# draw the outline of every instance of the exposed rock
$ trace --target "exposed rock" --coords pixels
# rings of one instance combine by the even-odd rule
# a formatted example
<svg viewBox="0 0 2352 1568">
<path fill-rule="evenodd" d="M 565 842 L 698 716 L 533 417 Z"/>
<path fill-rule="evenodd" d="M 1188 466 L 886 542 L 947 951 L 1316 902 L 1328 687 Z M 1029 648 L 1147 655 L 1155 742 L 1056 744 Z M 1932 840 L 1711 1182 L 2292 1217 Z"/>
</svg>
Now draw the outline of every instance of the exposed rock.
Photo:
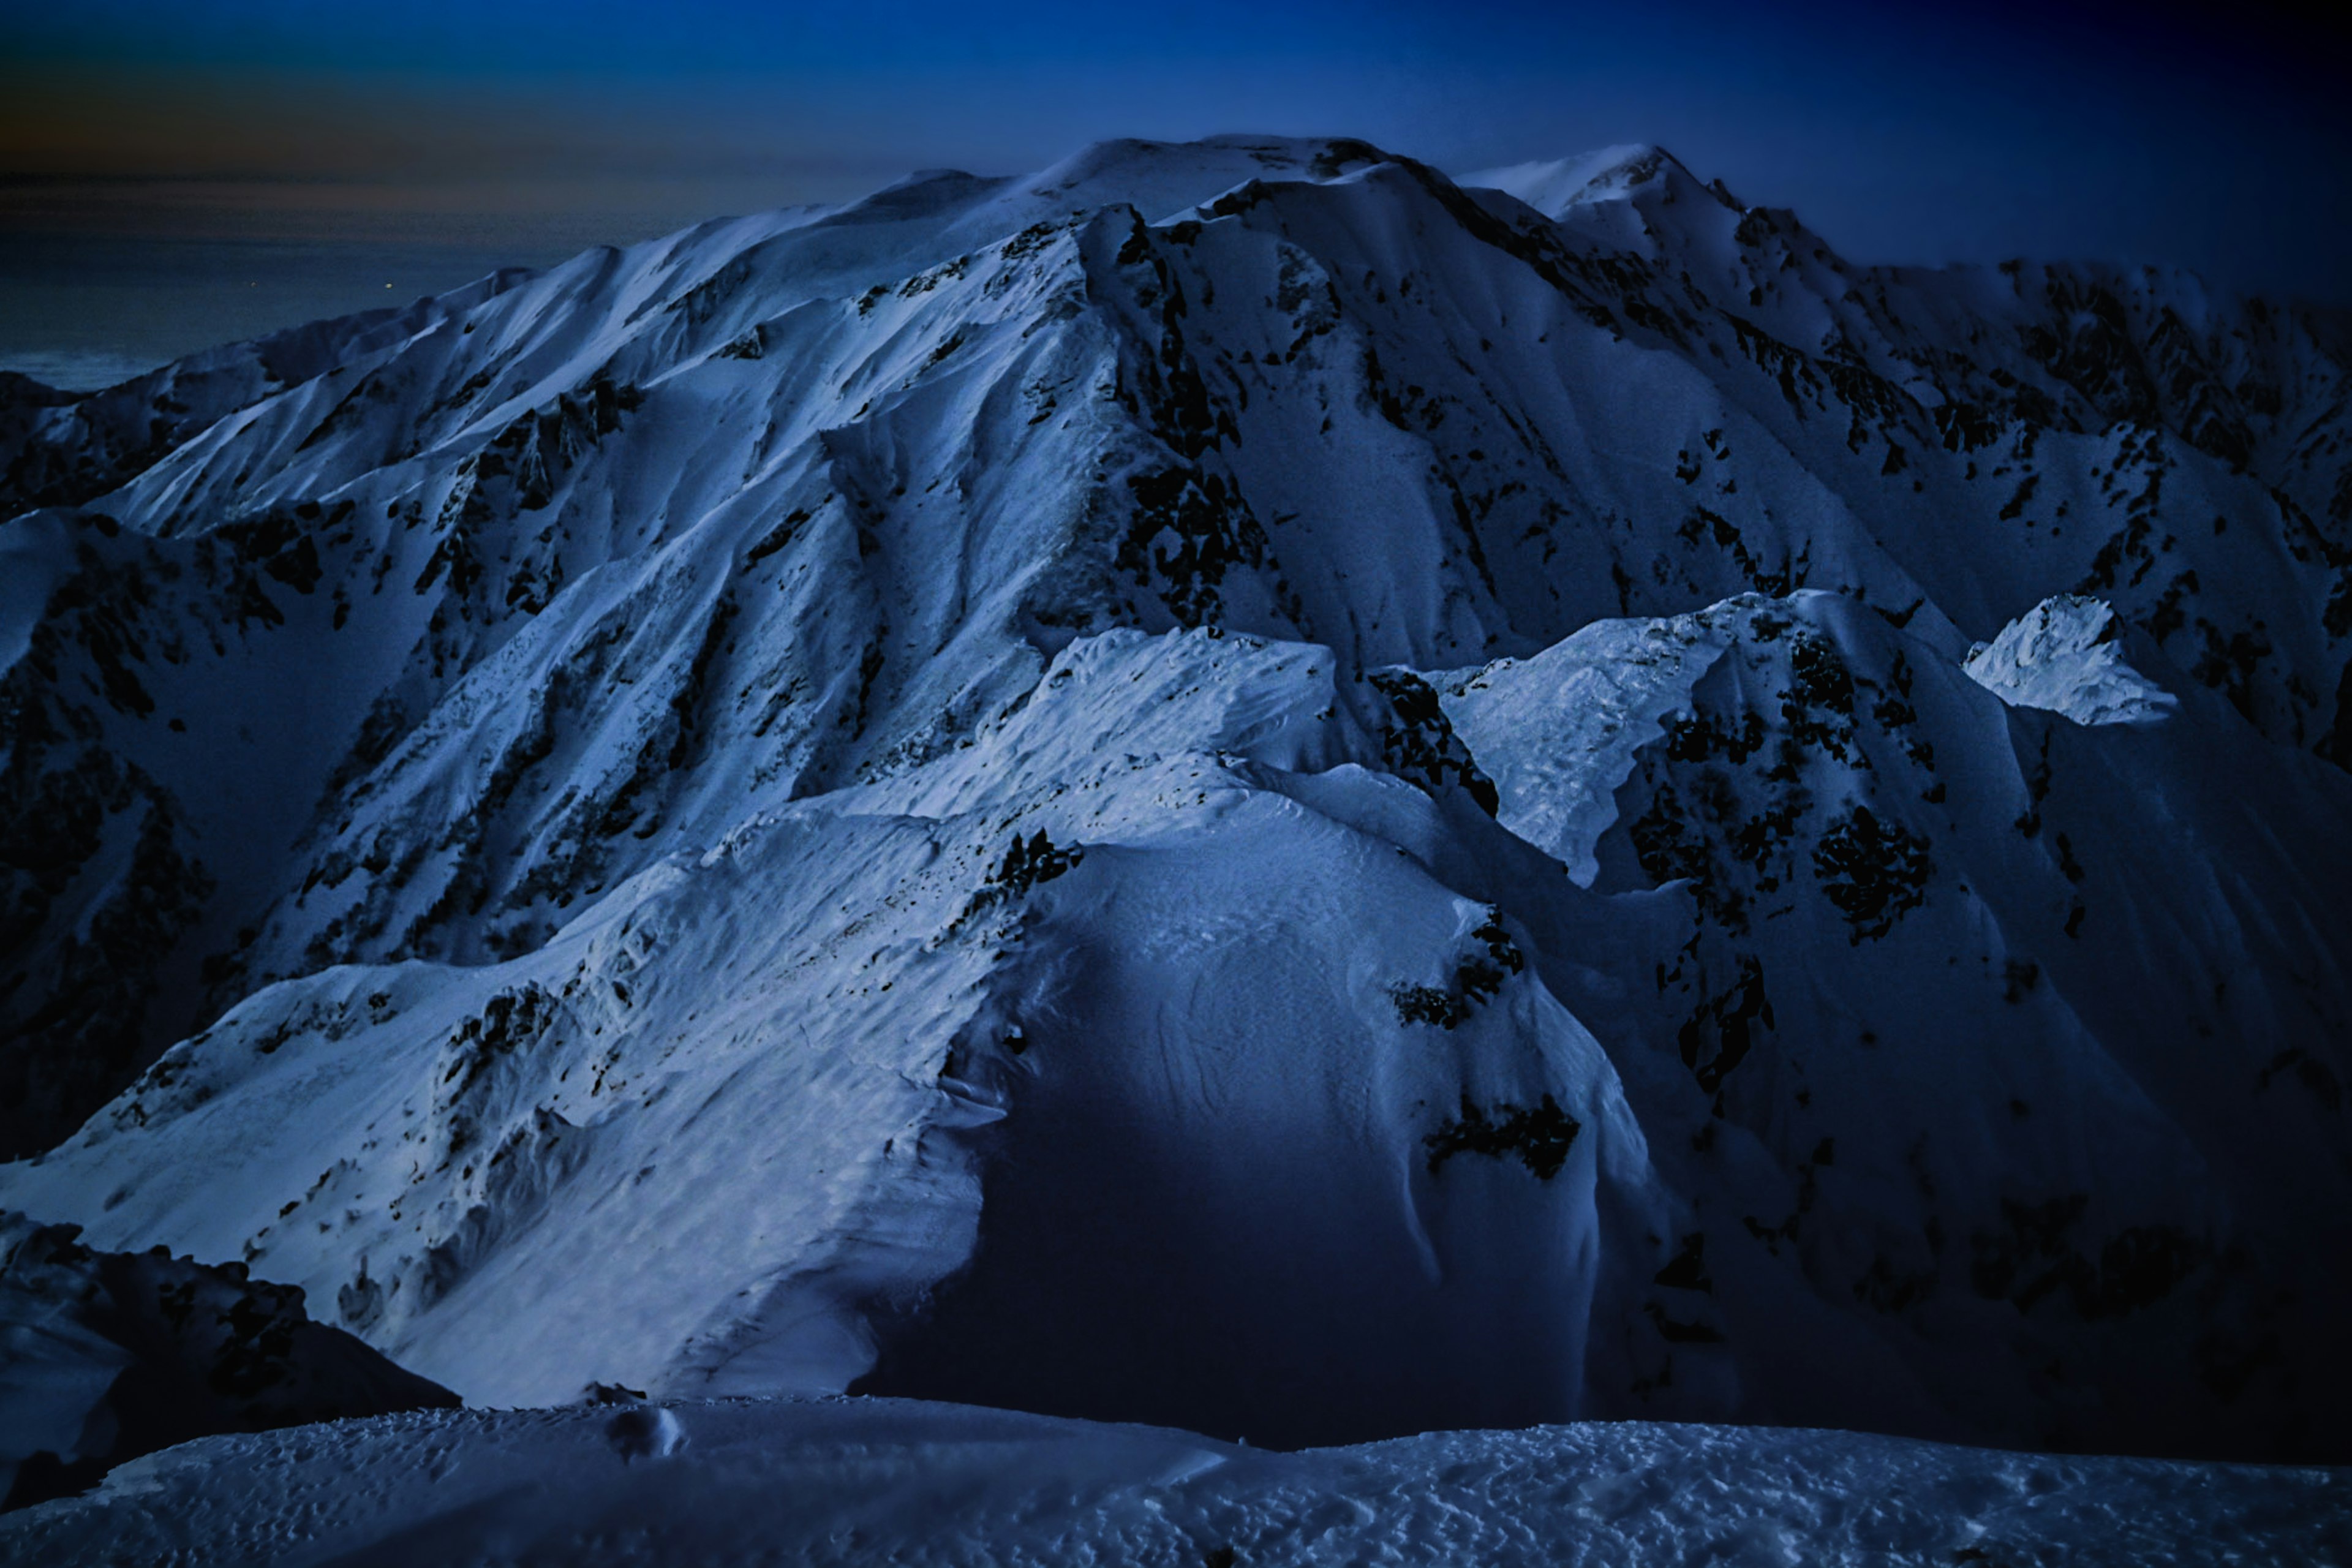
<svg viewBox="0 0 2352 1568">
<path fill-rule="evenodd" d="M 253 1280 L 241 1264 L 205 1267 L 160 1247 L 140 1254 L 96 1252 L 76 1241 L 79 1226 L 40 1225 L 13 1212 L 0 1215 L 0 1464 L 5 1464 L 5 1508 L 20 1507 L 92 1487 L 113 1465 L 195 1437 L 458 1405 L 457 1396 L 396 1366 L 348 1334 L 308 1319 L 300 1289 Z"/>
</svg>

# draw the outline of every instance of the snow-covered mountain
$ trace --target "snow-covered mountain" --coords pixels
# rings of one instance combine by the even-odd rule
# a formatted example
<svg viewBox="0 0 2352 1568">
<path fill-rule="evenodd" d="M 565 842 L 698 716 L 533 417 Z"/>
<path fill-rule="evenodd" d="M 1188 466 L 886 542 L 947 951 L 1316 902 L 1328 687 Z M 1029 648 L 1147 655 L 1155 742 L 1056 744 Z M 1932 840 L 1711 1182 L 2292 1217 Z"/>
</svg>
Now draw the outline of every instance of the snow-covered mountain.
<svg viewBox="0 0 2352 1568">
<path fill-rule="evenodd" d="M 862 1388 L 1170 1425 L 1283 1444 L 1599 1415 L 1841 1425 L 1981 1441 L 2188 1454 L 2344 1454 L 2352 1299 L 2352 927 L 2340 911 L 2352 868 L 2352 355 L 2325 321 L 2147 269 L 1868 269 L 1649 148 L 1454 179 L 1356 142 L 1108 142 L 1026 178 L 926 174 L 851 205 L 750 217 L 203 355 L 90 397 L 2 385 L 0 1116 L 0 1205 L 84 1226 L 91 1244 L 239 1260 L 415 1370 L 482 1403 L 556 1403 L 599 1379 L 677 1395 Z"/>
</svg>

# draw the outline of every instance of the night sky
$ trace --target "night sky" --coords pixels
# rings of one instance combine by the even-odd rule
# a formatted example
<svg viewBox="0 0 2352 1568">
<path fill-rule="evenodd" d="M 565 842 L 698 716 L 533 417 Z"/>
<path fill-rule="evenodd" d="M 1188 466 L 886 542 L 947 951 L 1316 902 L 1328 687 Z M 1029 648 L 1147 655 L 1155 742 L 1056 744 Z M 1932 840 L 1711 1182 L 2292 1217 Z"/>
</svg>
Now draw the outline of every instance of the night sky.
<svg viewBox="0 0 2352 1568">
<path fill-rule="evenodd" d="M 1040 166 L 1092 139 L 1255 131 L 1359 135 L 1456 172 L 1632 141 L 1659 142 L 1748 201 L 1791 206 L 1850 258 L 1866 261 L 1995 260 L 2011 255 L 2180 261 L 2229 286 L 2352 306 L 2352 56 L 2345 26 L 2270 5 L 2126 6 L 2073 0 L 1944 11 L 1862 5 L 1275 3 L 811 5 L 735 0 L 428 0 L 371 5 L 299 0 L 0 0 L 0 363 L 72 385 L 95 384 L 213 342 L 455 285 L 499 263 L 547 264 L 595 241 L 626 242 L 719 213 L 853 196 L 921 166 L 1005 173 Z"/>
</svg>

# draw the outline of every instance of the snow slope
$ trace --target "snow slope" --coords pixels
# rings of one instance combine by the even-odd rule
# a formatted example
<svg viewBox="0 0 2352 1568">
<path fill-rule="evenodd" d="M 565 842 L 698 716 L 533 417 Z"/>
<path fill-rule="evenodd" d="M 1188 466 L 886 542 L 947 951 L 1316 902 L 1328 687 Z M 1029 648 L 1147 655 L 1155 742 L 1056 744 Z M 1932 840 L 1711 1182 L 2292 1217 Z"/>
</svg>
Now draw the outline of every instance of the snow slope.
<svg viewBox="0 0 2352 1568">
<path fill-rule="evenodd" d="M 54 1564 L 121 1562 L 672 1563 L 865 1560 L 918 1563 L 1315 1563 L 1339 1562 L 1622 1564 L 1664 1562 L 1843 1564 L 2015 1563 L 2320 1565 L 2352 1558 L 2346 1471 L 2052 1458 L 1952 1447 L 1850 1434 L 1624 1423 L 1435 1435 L 1357 1447 L 1276 1454 L 1150 1427 L 1103 1426 L 936 1404 L 856 1400 L 698 1402 L 667 1408 L 685 1446 L 656 1459 L 628 1436 L 644 1408 L 415 1414 L 259 1436 L 211 1438 L 123 1468 L 97 1493 L 0 1519 L 0 1551 Z"/>
<path fill-rule="evenodd" d="M 2346 689 L 2352 553 L 2345 362 L 2305 317 L 2161 272 L 2057 267 L 1935 273 L 1851 268 L 1800 226 L 1643 149 L 1463 182 L 1355 142 L 1107 142 L 1031 177 L 918 176 L 856 204 L 740 219 L 203 356 L 85 399 L 0 387 L 8 521 L 0 524 L 0 1201 L 124 1249 L 163 1243 L 291 1284 L 377 1348 L 478 1402 L 554 1404 L 602 1380 L 678 1396 L 866 1388 L 1310 1444 L 1597 1415 L 1863 1426 L 1946 1439 L 2190 1454 L 2342 1457 L 2352 1263 Z"/>
</svg>

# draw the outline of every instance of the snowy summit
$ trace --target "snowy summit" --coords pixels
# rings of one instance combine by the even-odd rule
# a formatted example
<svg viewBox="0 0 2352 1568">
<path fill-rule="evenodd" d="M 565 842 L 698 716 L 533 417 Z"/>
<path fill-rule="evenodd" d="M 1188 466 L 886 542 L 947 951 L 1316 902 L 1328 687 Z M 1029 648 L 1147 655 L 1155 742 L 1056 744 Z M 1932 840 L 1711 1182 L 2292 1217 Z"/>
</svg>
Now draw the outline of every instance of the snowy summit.
<svg viewBox="0 0 2352 1568">
<path fill-rule="evenodd" d="M 1972 679 L 2011 703 L 2061 712 L 2083 724 L 2158 722 L 2172 712 L 2178 699 L 2123 661 L 2117 640 L 2124 628 L 2110 605 L 2080 595 L 2056 595 L 2010 624 L 1990 643 L 1972 649 L 1964 668 Z"/>
<path fill-rule="evenodd" d="M 2352 367 L 2320 323 L 2165 270 L 2032 264 L 1939 271 L 1852 266 L 1801 224 L 1642 147 L 1457 178 L 1360 142 L 1108 142 L 1015 178 L 933 170 L 848 205 L 741 218 L 202 354 L 90 395 L 0 386 L 1 1203 L 107 1257 L 164 1249 L 299 1292 L 308 1314 L 477 1406 L 564 1406 L 595 1385 L 656 1402 L 854 1393 L 958 1401 L 1292 1447 L 1596 1418 L 1832 1427 L 2018 1448 L 2344 1463 L 2352 1379 L 2351 1010 Z M 541 1418 L 384 1415 L 385 1444 L 534 1444 Z M 675 1435 L 647 1416 L 625 1484 L 722 1462 L 691 1410 Z M 17 1540 L 114 1540 L 134 1491 L 121 1480 Z"/>
</svg>

